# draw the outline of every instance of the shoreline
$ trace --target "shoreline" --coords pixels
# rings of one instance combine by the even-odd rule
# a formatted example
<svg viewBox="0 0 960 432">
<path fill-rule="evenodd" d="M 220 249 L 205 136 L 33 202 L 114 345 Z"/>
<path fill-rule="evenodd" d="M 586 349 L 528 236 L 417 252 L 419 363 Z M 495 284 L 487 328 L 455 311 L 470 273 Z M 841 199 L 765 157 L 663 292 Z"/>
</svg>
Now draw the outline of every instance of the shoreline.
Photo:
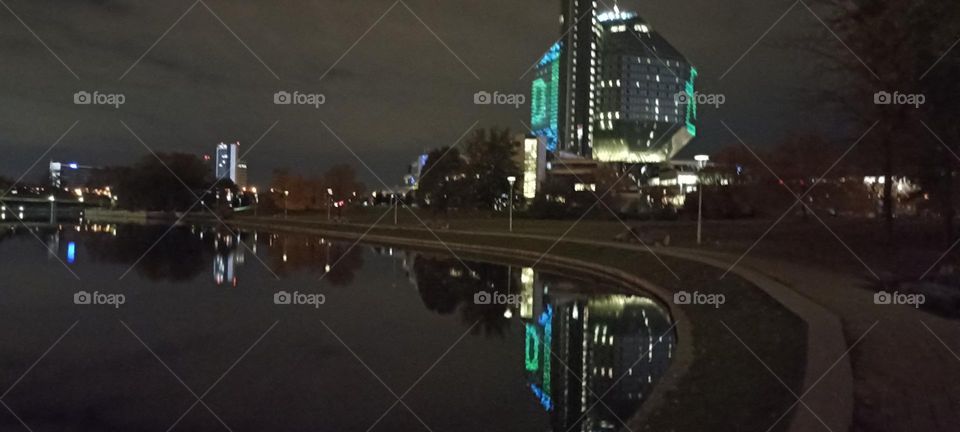
<svg viewBox="0 0 960 432">
<path fill-rule="evenodd" d="M 437 233 L 430 231 L 434 238 L 422 235 L 425 230 L 369 226 L 363 232 L 355 230 L 364 226 L 353 224 L 341 226 L 316 222 L 286 221 L 269 218 L 236 218 L 226 222 L 238 227 L 319 235 L 367 243 L 401 246 L 450 253 L 457 251 L 510 262 L 529 262 L 538 260 L 548 267 L 590 275 L 655 296 L 669 311 L 676 325 L 677 342 L 676 355 L 666 373 L 634 416 L 624 421 L 634 430 L 648 430 L 648 420 L 665 411 L 686 411 L 682 397 L 690 383 L 690 371 L 702 357 L 715 354 L 710 352 L 702 352 L 694 332 L 703 332 L 716 324 L 689 314 L 682 308 L 672 303 L 675 290 L 598 259 L 585 259 L 566 256 L 558 251 L 545 254 L 517 246 L 504 247 L 440 239 Z M 795 298 L 785 303 L 774 295 L 782 295 L 790 289 L 769 278 L 750 270 L 739 270 L 732 273 L 747 281 L 757 290 L 771 295 L 779 305 L 804 321 L 805 359 L 802 365 L 801 380 L 789 392 L 799 394 L 813 383 L 816 377 L 806 370 L 822 370 L 829 356 L 811 345 L 826 331 L 838 331 L 837 335 L 830 338 L 835 351 L 837 340 L 845 348 L 839 326 L 839 319 L 805 299 Z M 848 430 L 852 419 L 853 393 L 851 381 L 841 378 L 836 385 L 820 384 L 840 393 L 829 404 L 815 404 L 821 409 L 831 409 L 826 421 L 840 430 Z M 815 426 L 812 416 L 794 413 L 789 420 L 780 421 L 774 430 L 803 431 Z M 697 265 L 719 267 L 711 258 L 703 256 L 698 257 L 678 249 L 674 251 L 664 251 L 663 255 L 697 263 Z M 443 230 L 444 235 L 486 236 L 490 238 L 537 238 L 537 236 Z M 627 253 L 648 253 L 619 245 L 594 242 L 608 248 L 615 247 Z M 811 316 L 803 317 L 798 314 L 816 315 L 816 319 L 828 319 L 828 325 L 813 323 Z M 209 222 L 210 218 L 195 218 L 199 222 Z M 583 240 L 569 239 L 568 243 L 582 243 Z M 731 371 L 711 371 L 716 375 Z M 752 323 L 740 323 L 741 328 Z M 389 232 L 372 232 L 376 229 Z"/>
</svg>

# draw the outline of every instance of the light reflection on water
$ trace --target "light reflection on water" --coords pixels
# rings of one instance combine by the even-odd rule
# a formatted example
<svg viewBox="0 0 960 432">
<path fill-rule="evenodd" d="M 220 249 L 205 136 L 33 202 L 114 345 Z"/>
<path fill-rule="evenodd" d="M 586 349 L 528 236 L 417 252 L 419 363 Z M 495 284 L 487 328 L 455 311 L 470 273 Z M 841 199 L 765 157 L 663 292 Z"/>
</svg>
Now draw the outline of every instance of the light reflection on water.
<svg viewBox="0 0 960 432">
<path fill-rule="evenodd" d="M 629 293 L 577 278 L 536 271 L 531 268 L 463 261 L 451 256 L 385 247 L 359 245 L 315 236 L 246 232 L 232 234 L 226 230 L 197 226 L 178 227 L 163 236 L 168 227 L 88 224 L 35 230 L 43 245 L 22 229 L 0 233 L 0 260 L 17 259 L 18 271 L 54 276 L 62 263 L 71 267 L 82 279 L 82 288 L 90 281 L 104 291 L 134 264 L 124 286 L 135 286 L 127 296 L 129 305 L 116 312 L 132 320 L 153 314 L 151 286 L 171 286 L 192 290 L 199 296 L 223 297 L 212 286 L 243 294 L 230 307 L 322 328 L 316 321 L 322 316 L 323 324 L 348 334 L 348 340 L 379 340 L 377 348 L 358 348 L 389 353 L 377 369 L 386 375 L 418 377 L 453 341 L 446 332 L 426 324 L 440 318 L 454 335 L 474 328 L 458 349 L 473 354 L 445 357 L 443 365 L 459 373 L 452 383 L 425 380 L 410 397 L 455 401 L 459 411 L 451 411 L 446 404 L 409 402 L 434 430 L 619 430 L 645 400 L 670 363 L 676 340 L 664 308 L 642 293 Z M 285 430 L 319 422 L 340 430 L 365 430 L 384 408 L 371 401 L 382 396 L 383 388 L 350 382 L 356 406 L 350 415 L 327 411 L 321 421 L 304 411 L 274 407 Z M 284 290 L 323 293 L 330 299 L 317 312 L 274 305 L 272 294 Z M 130 414 L 113 420 L 113 427 L 137 428 L 154 420 Z M 383 330 L 409 327 L 409 333 L 385 339 L 360 323 L 377 322 Z M 290 346 L 277 348 L 276 356 L 291 355 L 286 350 L 312 350 L 314 342 L 296 337 Z M 32 403 L 48 408 L 32 416 L 41 417 L 62 408 L 41 392 Z M 406 420 L 393 414 L 377 427 L 383 430 L 402 430 Z M 191 313 L 218 316 L 223 312 L 203 309 L 199 300 L 180 306 Z M 325 367 L 336 381 L 335 365 L 355 367 L 350 356 L 339 356 Z M 272 385 L 303 390 L 295 377 L 279 376 Z M 228 414 L 240 430 L 257 422 L 241 420 L 248 414 L 242 410 Z M 517 303 L 484 302 L 484 293 L 501 294 Z M 84 316 L 70 303 L 52 312 Z M 21 252 L 25 250 L 43 251 L 47 259 Z M 436 348 L 419 352 L 418 345 L 430 342 Z M 15 425 L 10 419 L 0 417 L 0 426 Z M 4 366 L 3 374 L 15 374 L 17 368 Z M 21 365 L 29 356 L 22 358 L 4 365 Z M 17 297 L 20 304 L 31 305 L 31 300 Z M 94 430 L 78 426 L 58 430 Z M 0 307 L 10 307 L 0 294 Z M 332 386 L 328 390 L 334 393 L 343 387 Z"/>
</svg>

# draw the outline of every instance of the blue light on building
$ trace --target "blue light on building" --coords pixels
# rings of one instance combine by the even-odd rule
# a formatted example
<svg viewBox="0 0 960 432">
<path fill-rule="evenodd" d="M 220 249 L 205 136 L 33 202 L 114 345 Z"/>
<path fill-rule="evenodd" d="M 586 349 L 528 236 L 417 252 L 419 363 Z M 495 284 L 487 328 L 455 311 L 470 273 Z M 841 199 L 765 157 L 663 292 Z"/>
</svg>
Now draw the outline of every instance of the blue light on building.
<svg viewBox="0 0 960 432">
<path fill-rule="evenodd" d="M 531 93 L 531 128 L 536 136 L 546 138 L 548 151 L 556 151 L 558 145 L 560 90 L 560 59 L 562 52 L 562 43 L 558 42 L 551 47 L 538 63 L 536 70 L 536 76 L 532 84 Z"/>
</svg>

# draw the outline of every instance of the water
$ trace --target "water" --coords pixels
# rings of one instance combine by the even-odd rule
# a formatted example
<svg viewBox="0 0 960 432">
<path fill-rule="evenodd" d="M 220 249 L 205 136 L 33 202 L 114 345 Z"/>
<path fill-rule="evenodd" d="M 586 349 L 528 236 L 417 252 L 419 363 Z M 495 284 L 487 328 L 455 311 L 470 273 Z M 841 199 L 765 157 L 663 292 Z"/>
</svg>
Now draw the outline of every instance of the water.
<svg viewBox="0 0 960 432">
<path fill-rule="evenodd" d="M 0 230 L 0 396 L 0 430 L 67 431 L 154 431 L 181 430 L 285 431 L 511 431 L 616 430 L 636 412 L 668 366 L 675 345 L 666 310 L 641 293 L 623 291 L 580 279 L 515 267 L 460 260 L 453 256 L 351 244 L 310 236 L 245 232 L 237 237 L 224 230 L 201 228 L 168 226 L 86 225 L 31 229 Z"/>
</svg>

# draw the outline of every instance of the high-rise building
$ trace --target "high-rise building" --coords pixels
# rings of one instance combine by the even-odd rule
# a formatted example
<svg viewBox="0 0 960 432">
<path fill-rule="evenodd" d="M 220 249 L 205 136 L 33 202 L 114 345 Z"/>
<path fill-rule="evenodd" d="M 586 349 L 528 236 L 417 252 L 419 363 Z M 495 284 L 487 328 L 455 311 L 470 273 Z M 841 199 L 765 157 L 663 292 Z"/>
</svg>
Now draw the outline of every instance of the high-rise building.
<svg viewBox="0 0 960 432">
<path fill-rule="evenodd" d="M 215 162 L 215 175 L 218 180 L 229 179 L 235 183 L 238 181 L 238 173 L 239 157 L 238 155 L 239 143 L 222 143 L 217 146 Z"/>
<path fill-rule="evenodd" d="M 596 2 L 589 0 L 561 0 L 561 40 L 560 67 L 559 129 L 560 137 L 559 149 L 587 156 L 591 154 L 595 104 L 595 81 L 598 72 L 600 58 L 598 53 L 600 32 Z"/>
<path fill-rule="evenodd" d="M 236 178 L 233 182 L 239 187 L 246 187 L 248 183 L 248 167 L 246 161 L 238 161 L 237 165 L 236 174 Z"/>
<path fill-rule="evenodd" d="M 635 14 L 616 11 L 601 15 L 602 38 L 600 42 L 601 62 L 597 82 L 595 130 L 593 138 L 593 159 L 605 162 L 660 163 L 671 160 L 696 134 L 696 110 L 694 88 L 697 72 L 681 54 L 661 36 L 652 30 L 649 24 Z"/>
<path fill-rule="evenodd" d="M 560 102 L 561 92 L 560 87 L 562 42 L 558 42 L 549 49 L 548 53 L 537 63 L 535 79 L 532 84 L 531 93 L 531 127 L 535 135 L 546 139 L 548 151 L 558 151 L 560 124 Z"/>
<path fill-rule="evenodd" d="M 596 3 L 588 0 L 561 0 L 561 41 L 552 47 L 537 66 L 531 94 L 532 124 L 535 135 L 547 138 L 550 150 L 559 150 L 606 162 L 655 163 L 669 160 L 696 135 L 696 111 L 694 89 L 697 72 L 682 55 L 635 13 L 622 11 L 616 6 L 612 11 L 600 12 Z"/>
</svg>

